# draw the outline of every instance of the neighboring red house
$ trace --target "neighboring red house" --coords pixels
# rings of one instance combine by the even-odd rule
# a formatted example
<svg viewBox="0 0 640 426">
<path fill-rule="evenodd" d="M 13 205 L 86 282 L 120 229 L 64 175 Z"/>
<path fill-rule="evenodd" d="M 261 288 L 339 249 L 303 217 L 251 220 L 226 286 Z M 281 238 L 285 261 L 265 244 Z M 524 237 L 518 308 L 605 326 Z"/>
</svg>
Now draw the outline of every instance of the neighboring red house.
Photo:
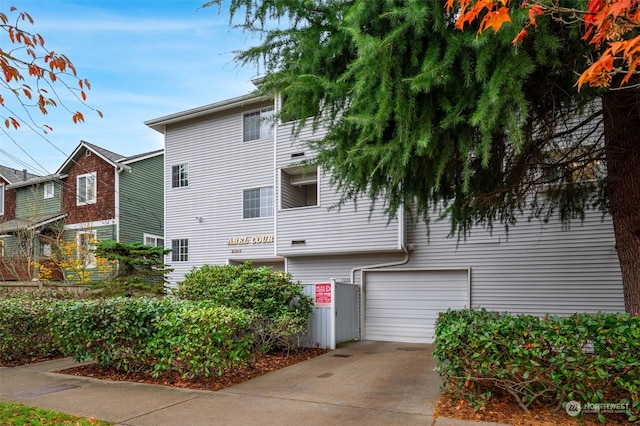
<svg viewBox="0 0 640 426">
<path fill-rule="evenodd" d="M 164 245 L 163 230 L 163 151 L 159 150 L 127 157 L 86 142 L 82 141 L 55 174 L 42 177 L 5 167 L 0 168 L 3 209 L 0 215 L 0 243 L 5 254 L 3 263 L 11 265 L 12 273 L 8 268 L 0 269 L 0 280 L 31 280 L 39 276 L 33 266 L 44 265 L 51 261 L 53 248 L 74 244 L 78 257 L 86 258 L 86 269 L 90 274 L 90 279 L 98 279 L 95 260 L 90 249 L 96 241 L 111 240 L 122 242 L 139 242 L 151 245 Z M 56 274 L 53 279 L 76 280 L 68 275 Z"/>
</svg>

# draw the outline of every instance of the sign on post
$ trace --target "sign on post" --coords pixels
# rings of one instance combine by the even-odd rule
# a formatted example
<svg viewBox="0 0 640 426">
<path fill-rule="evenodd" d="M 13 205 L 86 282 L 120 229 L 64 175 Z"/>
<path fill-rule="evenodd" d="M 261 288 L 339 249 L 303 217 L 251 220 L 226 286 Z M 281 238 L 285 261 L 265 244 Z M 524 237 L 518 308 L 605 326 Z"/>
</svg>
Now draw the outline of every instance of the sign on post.
<svg viewBox="0 0 640 426">
<path fill-rule="evenodd" d="M 315 307 L 331 307 L 332 297 L 331 291 L 332 287 L 331 283 L 316 283 L 315 286 Z"/>
</svg>

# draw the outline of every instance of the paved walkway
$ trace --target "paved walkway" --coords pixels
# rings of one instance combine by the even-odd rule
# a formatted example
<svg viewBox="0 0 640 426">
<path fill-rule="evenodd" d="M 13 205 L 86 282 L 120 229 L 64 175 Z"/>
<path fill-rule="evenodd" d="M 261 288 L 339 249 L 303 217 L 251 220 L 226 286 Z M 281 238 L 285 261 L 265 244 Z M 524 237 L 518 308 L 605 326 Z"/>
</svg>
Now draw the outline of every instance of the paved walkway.
<svg viewBox="0 0 640 426">
<path fill-rule="evenodd" d="M 11 368 L 0 368 L 0 401 L 12 401 L 82 416 L 99 418 L 123 425 L 365 425 L 421 425 L 454 426 L 477 423 L 439 417 L 433 418 L 434 405 L 438 398 L 440 380 L 435 371 L 431 345 L 364 341 L 355 343 L 304 362 L 268 374 L 241 384 L 217 392 L 183 389 L 135 383 L 107 381 L 90 378 L 58 374 L 51 372 L 75 365 L 71 359 L 65 359 Z"/>
</svg>

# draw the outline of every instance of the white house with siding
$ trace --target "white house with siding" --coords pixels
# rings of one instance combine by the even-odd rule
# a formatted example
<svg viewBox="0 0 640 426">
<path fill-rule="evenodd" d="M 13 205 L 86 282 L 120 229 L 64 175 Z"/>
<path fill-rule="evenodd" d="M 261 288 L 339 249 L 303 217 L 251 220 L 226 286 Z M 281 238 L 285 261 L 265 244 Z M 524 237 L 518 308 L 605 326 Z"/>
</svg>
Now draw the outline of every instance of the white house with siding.
<svg viewBox="0 0 640 426">
<path fill-rule="evenodd" d="M 323 136 L 305 129 L 294 138 L 291 123 L 268 123 L 278 106 L 278 99 L 247 95 L 147 121 L 147 125 L 165 135 L 165 242 L 173 250 L 166 262 L 174 269 L 168 280 L 175 286 L 193 268 L 208 264 L 233 264 L 251 260 L 256 265 L 268 265 L 288 271 L 314 294 L 313 284 L 332 282 L 358 284 L 358 297 L 351 303 L 348 323 L 357 322 L 358 339 L 431 343 L 437 312 L 466 307 L 540 315 L 624 310 L 622 286 L 611 220 L 597 212 L 588 213 L 585 219 L 564 227 L 559 223 L 521 220 L 506 233 L 497 227 L 492 233 L 479 227 L 464 242 L 448 237 L 450 223 L 433 221 L 428 236 L 425 224 L 408 225 L 404 214 L 389 222 L 379 209 L 370 215 L 370 202 L 362 198 L 356 207 L 349 202 L 340 209 L 330 209 L 340 198 L 329 184 L 329 176 L 321 170 L 298 167 L 299 161 L 313 159 L 314 154 L 306 142 Z M 323 321 L 334 321 L 335 311 L 330 312 Z M 330 346 L 339 340 L 333 328 Z M 334 287 L 332 310 L 336 308 L 336 291 Z"/>
</svg>

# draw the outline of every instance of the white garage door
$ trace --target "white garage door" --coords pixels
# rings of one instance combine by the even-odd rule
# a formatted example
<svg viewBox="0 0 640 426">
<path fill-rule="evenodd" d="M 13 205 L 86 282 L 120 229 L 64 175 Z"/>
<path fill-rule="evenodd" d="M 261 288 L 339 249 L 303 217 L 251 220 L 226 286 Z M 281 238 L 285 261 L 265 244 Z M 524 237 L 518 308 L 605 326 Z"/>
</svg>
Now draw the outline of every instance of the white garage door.
<svg viewBox="0 0 640 426">
<path fill-rule="evenodd" d="M 363 272 L 365 299 L 364 335 L 366 340 L 425 343 L 432 343 L 434 338 L 434 328 L 438 313 L 452 309 L 461 309 L 469 306 L 469 269 L 462 270 L 386 270 L 372 270 Z"/>
</svg>

